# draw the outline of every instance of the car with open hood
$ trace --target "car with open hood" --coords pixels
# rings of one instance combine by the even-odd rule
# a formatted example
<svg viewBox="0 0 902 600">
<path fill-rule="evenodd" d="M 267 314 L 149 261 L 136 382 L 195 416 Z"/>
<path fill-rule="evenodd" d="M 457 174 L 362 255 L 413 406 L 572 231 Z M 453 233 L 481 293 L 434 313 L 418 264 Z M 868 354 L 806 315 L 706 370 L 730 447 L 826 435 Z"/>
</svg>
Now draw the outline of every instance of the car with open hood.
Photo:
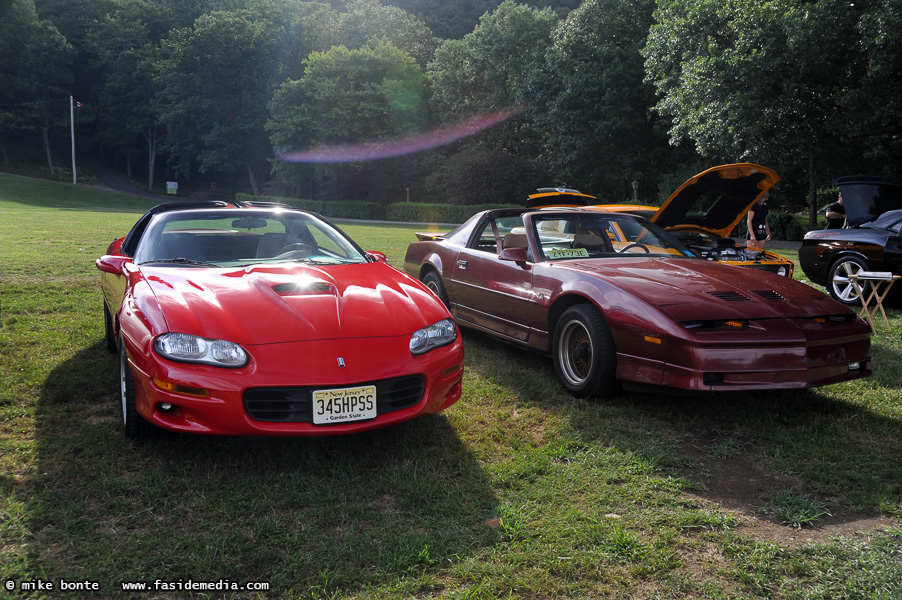
<svg viewBox="0 0 902 600">
<path fill-rule="evenodd" d="M 846 214 L 846 223 L 843 229 L 828 229 L 811 231 L 806 234 L 799 250 L 799 262 L 804 273 L 811 281 L 824 286 L 833 297 L 843 303 L 852 305 L 860 303 L 860 295 L 850 276 L 862 271 L 890 272 L 894 275 L 902 275 L 902 179 L 871 176 L 846 176 L 835 179 L 834 183 L 841 193 Z"/>
<path fill-rule="evenodd" d="M 387 426 L 446 409 L 460 398 L 464 349 L 450 312 L 423 284 L 388 265 L 382 253 L 366 252 L 333 225 L 315 214 L 279 205 L 231 202 L 184 203 L 158 205 L 142 216 L 127 235 L 114 241 L 96 263 L 101 279 L 107 350 L 118 354 L 122 427 L 128 436 L 143 437 L 159 428 L 182 432 L 227 435 L 315 436 L 345 434 Z"/>
<path fill-rule="evenodd" d="M 734 267 L 702 259 L 655 223 L 631 214 L 579 208 L 537 207 L 481 211 L 449 234 L 419 233 L 405 254 L 404 271 L 425 283 L 449 308 L 460 326 L 489 334 L 509 343 L 550 354 L 559 381 L 575 396 L 602 396 L 613 394 L 621 384 L 636 389 L 674 389 L 696 391 L 798 389 L 837 383 L 871 375 L 870 326 L 848 308 L 812 287 L 774 273 Z"/>
<path fill-rule="evenodd" d="M 792 277 L 795 263 L 775 252 L 753 248 L 735 242 L 730 235 L 754 204 L 780 180 L 776 172 L 769 168 L 751 163 L 737 163 L 714 167 L 694 176 L 681 185 L 660 207 L 619 204 L 598 205 L 597 208 L 612 211 L 629 212 L 643 216 L 663 228 L 703 259 L 773 272 L 786 277 Z"/>
</svg>

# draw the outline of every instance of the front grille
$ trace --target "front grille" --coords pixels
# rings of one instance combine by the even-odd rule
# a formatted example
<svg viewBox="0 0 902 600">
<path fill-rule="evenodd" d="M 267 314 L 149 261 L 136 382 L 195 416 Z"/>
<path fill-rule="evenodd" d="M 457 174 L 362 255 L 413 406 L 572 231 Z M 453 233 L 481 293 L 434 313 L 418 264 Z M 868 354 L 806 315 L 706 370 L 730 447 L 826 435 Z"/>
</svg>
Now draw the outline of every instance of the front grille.
<svg viewBox="0 0 902 600">
<path fill-rule="evenodd" d="M 253 420 L 269 422 L 306 423 L 312 422 L 312 395 L 314 390 L 328 389 L 330 387 L 355 387 L 368 384 L 376 386 L 377 414 L 384 414 L 410 407 L 419 402 L 424 392 L 425 382 L 421 374 L 373 382 L 355 383 L 339 386 L 321 386 L 266 388 L 253 388 L 246 391 L 244 395 L 245 410 Z"/>
</svg>

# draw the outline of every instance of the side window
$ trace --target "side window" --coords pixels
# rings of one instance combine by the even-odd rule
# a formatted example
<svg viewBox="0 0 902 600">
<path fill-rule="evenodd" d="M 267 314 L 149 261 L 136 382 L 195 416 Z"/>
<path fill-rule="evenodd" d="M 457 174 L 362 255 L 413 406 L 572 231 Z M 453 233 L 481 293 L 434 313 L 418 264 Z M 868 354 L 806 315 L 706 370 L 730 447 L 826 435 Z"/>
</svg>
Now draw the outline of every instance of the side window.
<svg viewBox="0 0 902 600">
<path fill-rule="evenodd" d="M 518 247 L 527 248 L 527 239 L 522 217 L 518 215 L 510 217 L 502 217 L 491 219 L 486 219 L 481 226 L 477 234 L 473 236 L 469 247 L 477 250 L 497 254 L 499 242 L 500 240 L 502 247 Z"/>
</svg>

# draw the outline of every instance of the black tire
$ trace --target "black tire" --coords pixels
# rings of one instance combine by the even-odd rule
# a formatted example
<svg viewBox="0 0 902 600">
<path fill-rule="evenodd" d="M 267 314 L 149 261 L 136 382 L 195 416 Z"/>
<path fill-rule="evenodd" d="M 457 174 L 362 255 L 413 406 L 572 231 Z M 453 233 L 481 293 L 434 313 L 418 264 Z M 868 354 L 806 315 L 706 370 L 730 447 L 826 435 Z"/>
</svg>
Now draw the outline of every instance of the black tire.
<svg viewBox="0 0 902 600">
<path fill-rule="evenodd" d="M 127 437 L 139 439 L 149 437 L 154 431 L 154 427 L 140 415 L 136 408 L 135 399 L 135 385 L 129 364 L 124 339 L 120 336 L 119 353 L 120 387 L 120 400 L 123 431 Z"/>
<path fill-rule="evenodd" d="M 557 377 L 568 391 L 575 396 L 580 397 L 597 396 L 602 397 L 614 395 L 619 387 L 615 378 L 616 368 L 616 353 L 613 339 L 603 316 L 598 309 L 590 305 L 576 305 L 564 311 L 557 323 L 554 331 L 552 356 Z"/>
<path fill-rule="evenodd" d="M 855 256 L 846 256 L 839 259 L 831 265 L 826 286 L 829 293 L 836 300 L 848 306 L 860 304 L 860 296 L 849 276 L 863 270 L 867 271 L 871 267 L 865 259 Z"/>
<path fill-rule="evenodd" d="M 422 281 L 445 305 L 445 306 L 450 308 L 450 302 L 441 278 L 437 272 L 433 271 L 429 271 L 422 277 Z"/>
<path fill-rule="evenodd" d="M 103 306 L 105 335 L 105 342 L 106 348 L 109 353 L 114 354 L 117 352 L 117 347 L 113 325 L 112 315 L 104 302 Z"/>
</svg>

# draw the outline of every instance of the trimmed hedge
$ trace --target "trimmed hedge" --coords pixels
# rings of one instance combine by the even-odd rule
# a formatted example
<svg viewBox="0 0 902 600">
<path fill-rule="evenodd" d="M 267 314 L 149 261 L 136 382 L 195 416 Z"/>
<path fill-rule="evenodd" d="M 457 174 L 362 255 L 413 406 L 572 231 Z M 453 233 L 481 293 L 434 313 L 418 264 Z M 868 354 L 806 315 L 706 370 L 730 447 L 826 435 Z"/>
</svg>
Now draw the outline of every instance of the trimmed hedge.
<svg viewBox="0 0 902 600">
<path fill-rule="evenodd" d="M 254 201 L 261 202 L 272 202 L 285 204 L 298 208 L 311 211 L 327 217 L 338 218 L 350 218 L 374 220 L 385 220 L 385 209 L 377 203 L 362 201 L 327 201 L 271 196 L 255 196 L 245 193 L 238 193 L 235 198 L 239 201 L 250 202 Z"/>
<path fill-rule="evenodd" d="M 272 196 L 255 196 L 244 193 L 237 193 L 236 200 L 244 202 L 275 202 L 314 212 L 330 218 L 344 218 L 409 222 L 446 223 L 458 224 L 464 222 L 475 213 L 483 210 L 517 206 L 515 205 L 475 205 L 465 206 L 457 205 L 403 202 L 390 204 L 385 207 L 373 202 L 359 201 L 324 201 Z"/>
<path fill-rule="evenodd" d="M 477 212 L 490 209 L 513 207 L 517 205 L 457 205 L 422 203 L 405 203 L 388 204 L 386 212 L 386 220 L 393 221 L 411 222 L 450 223 L 458 224 L 464 222 Z"/>
<path fill-rule="evenodd" d="M 255 196 L 244 193 L 238 193 L 235 198 L 240 201 L 276 202 L 311 211 L 330 218 L 347 219 L 382 220 L 392 221 L 459 224 L 464 222 L 475 213 L 485 210 L 520 206 L 511 204 L 505 205 L 486 204 L 482 205 L 460 205 L 398 202 L 383 206 L 373 202 L 359 201 L 324 201 L 272 196 Z M 773 240 L 801 241 L 806 231 L 798 216 L 790 213 L 772 211 L 768 214 Z M 747 231 L 745 218 L 743 218 L 734 230 L 732 237 L 745 238 Z"/>
</svg>

